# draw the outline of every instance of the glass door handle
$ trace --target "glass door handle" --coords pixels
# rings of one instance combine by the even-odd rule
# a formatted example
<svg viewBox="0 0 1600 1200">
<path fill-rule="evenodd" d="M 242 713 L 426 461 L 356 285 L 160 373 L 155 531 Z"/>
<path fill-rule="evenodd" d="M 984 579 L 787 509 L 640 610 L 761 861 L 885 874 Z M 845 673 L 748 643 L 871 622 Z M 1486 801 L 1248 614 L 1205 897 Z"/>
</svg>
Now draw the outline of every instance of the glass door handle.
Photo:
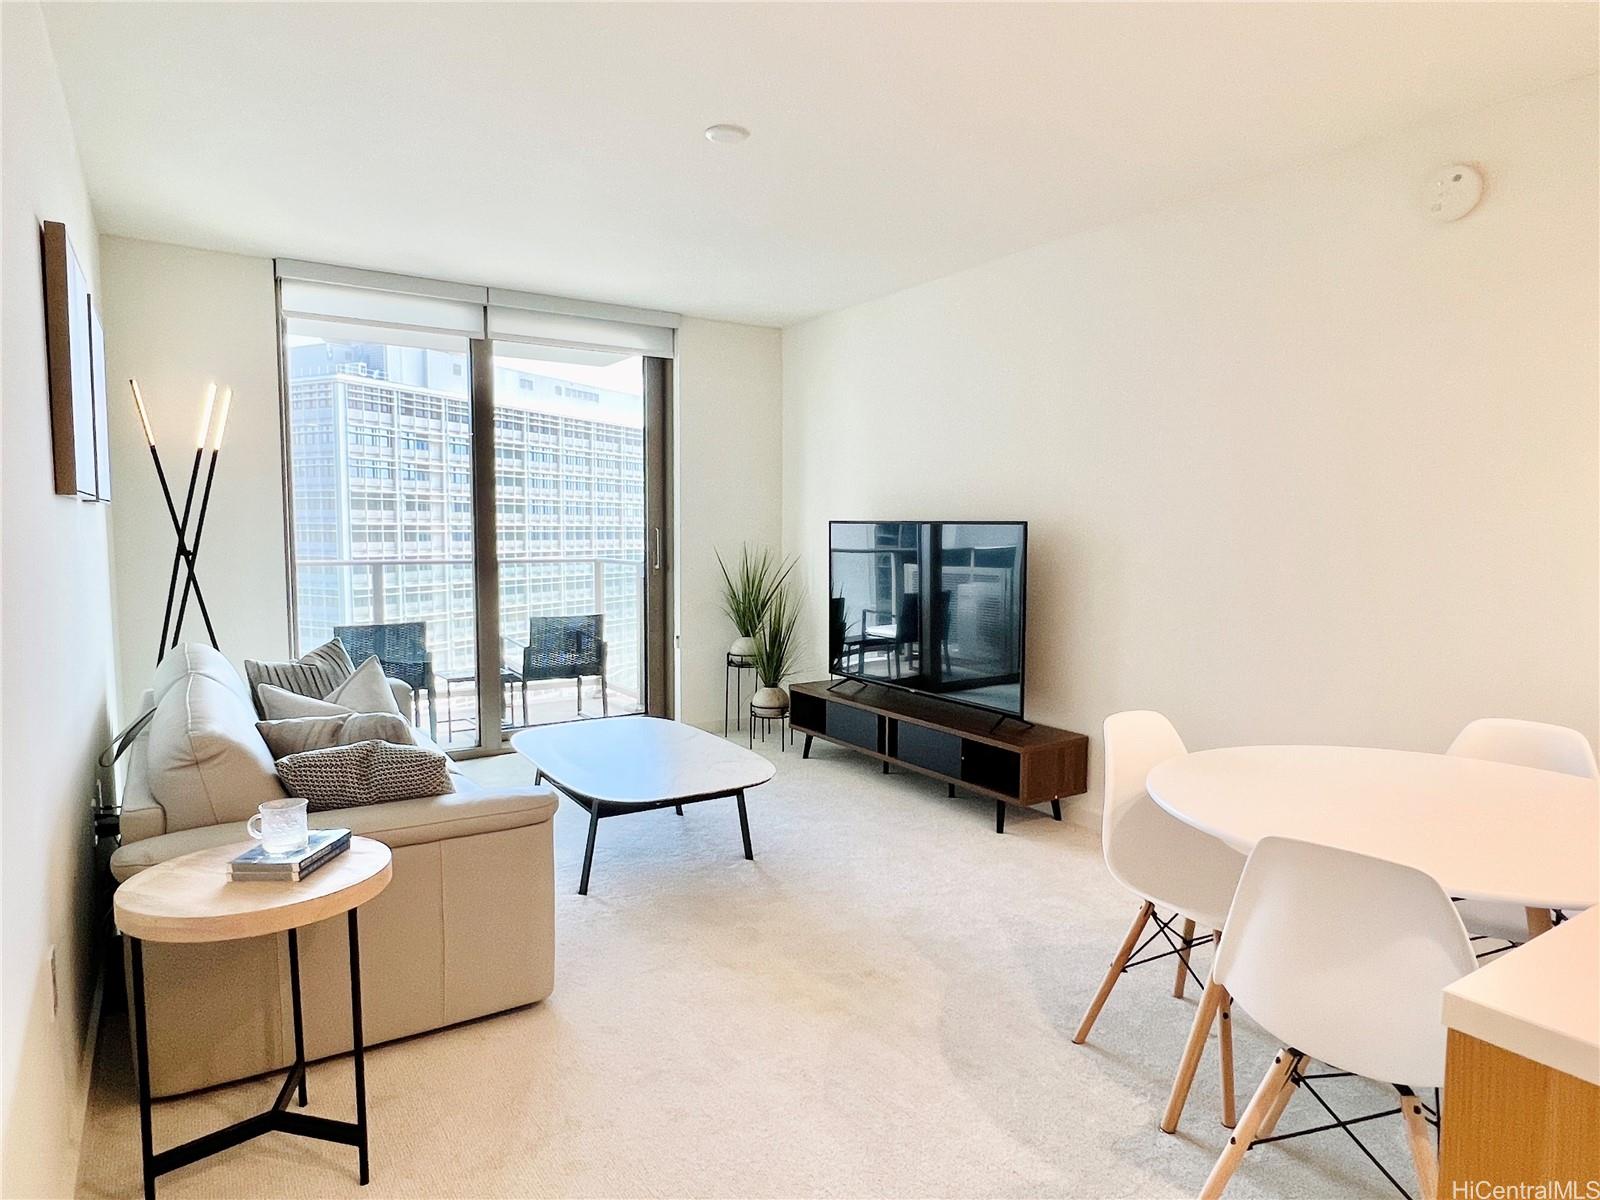
<svg viewBox="0 0 1600 1200">
<path fill-rule="evenodd" d="M 662 569 L 662 531 L 660 527 L 654 527 L 654 558 L 653 569 L 658 570 Z"/>
</svg>

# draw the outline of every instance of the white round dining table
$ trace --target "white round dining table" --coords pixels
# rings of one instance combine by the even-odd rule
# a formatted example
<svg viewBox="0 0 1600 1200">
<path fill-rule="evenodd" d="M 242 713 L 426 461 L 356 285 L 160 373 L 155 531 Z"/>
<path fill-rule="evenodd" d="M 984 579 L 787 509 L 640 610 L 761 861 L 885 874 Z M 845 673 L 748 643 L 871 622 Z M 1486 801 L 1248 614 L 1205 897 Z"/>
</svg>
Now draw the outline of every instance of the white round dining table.
<svg viewBox="0 0 1600 1200">
<path fill-rule="evenodd" d="M 1149 772 L 1146 785 L 1151 798 L 1173 816 L 1246 854 L 1265 836 L 1283 836 L 1358 852 L 1421 869 L 1454 896 L 1512 903 L 1534 910 L 1589 908 L 1600 901 L 1600 790 L 1594 780 L 1504 763 L 1413 751 L 1329 746 L 1256 746 L 1194 752 L 1164 762 Z"/>
</svg>

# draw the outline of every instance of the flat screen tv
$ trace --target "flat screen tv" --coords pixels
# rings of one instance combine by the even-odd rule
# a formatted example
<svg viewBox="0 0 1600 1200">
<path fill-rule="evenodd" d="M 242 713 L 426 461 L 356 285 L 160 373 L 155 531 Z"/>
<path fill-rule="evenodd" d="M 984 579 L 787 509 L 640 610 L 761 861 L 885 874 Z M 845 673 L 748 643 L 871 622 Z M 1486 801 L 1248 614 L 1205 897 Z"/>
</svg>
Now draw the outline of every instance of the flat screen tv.
<svg viewBox="0 0 1600 1200">
<path fill-rule="evenodd" d="M 1023 522 L 832 521 L 829 527 L 830 669 L 834 675 L 899 687 L 1020 718 L 1023 714 L 1027 524 Z"/>
</svg>

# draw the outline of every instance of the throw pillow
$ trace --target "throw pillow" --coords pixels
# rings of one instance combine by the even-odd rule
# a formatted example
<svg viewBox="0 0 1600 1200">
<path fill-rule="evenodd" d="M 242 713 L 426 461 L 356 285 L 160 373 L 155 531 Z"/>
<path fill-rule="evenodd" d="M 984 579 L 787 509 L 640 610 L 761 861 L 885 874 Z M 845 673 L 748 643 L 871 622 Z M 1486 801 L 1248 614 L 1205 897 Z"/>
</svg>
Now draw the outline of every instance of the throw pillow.
<svg viewBox="0 0 1600 1200">
<path fill-rule="evenodd" d="M 443 753 L 414 746 L 371 740 L 353 744 L 302 752 L 284 757 L 276 763 L 279 777 L 289 794 L 307 799 L 309 811 L 322 811 L 451 793 L 454 789 Z"/>
<path fill-rule="evenodd" d="M 265 662 L 245 659 L 245 670 L 251 696 L 257 698 L 259 686 L 266 684 L 303 696 L 324 697 L 353 676 L 355 667 L 341 641 L 336 637 L 321 646 L 290 662 Z M 266 716 L 257 699 L 257 711 Z"/>
<path fill-rule="evenodd" d="M 398 703 L 379 659 L 374 656 L 368 658 L 354 671 L 350 677 L 331 692 L 323 696 L 323 700 L 363 713 L 389 713 L 401 715 Z"/>
<path fill-rule="evenodd" d="M 259 721 L 256 726 L 275 760 L 292 754 L 370 740 L 378 740 L 402 744 L 414 744 L 411 728 L 402 716 L 385 713 L 346 713 L 337 715 L 304 717 Z"/>
<path fill-rule="evenodd" d="M 270 684 L 261 684 L 256 691 L 258 706 L 264 718 L 271 720 L 316 716 L 333 716 L 355 712 L 400 714 L 398 705 L 377 657 L 370 657 L 361 664 L 348 679 L 320 699 L 308 696 Z"/>
</svg>

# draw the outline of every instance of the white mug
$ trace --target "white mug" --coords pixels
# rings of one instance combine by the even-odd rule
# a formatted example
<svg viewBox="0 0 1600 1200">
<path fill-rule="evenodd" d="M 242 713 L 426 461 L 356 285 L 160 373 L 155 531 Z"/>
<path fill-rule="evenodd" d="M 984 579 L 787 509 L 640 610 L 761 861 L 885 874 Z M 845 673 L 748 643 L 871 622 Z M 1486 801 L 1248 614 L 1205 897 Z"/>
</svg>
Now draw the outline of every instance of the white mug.
<svg viewBox="0 0 1600 1200">
<path fill-rule="evenodd" d="M 265 852 L 272 854 L 286 854 L 305 849 L 308 844 L 307 800 L 287 797 L 261 804 L 257 813 L 247 821 L 247 831 L 251 837 L 261 841 Z"/>
</svg>

